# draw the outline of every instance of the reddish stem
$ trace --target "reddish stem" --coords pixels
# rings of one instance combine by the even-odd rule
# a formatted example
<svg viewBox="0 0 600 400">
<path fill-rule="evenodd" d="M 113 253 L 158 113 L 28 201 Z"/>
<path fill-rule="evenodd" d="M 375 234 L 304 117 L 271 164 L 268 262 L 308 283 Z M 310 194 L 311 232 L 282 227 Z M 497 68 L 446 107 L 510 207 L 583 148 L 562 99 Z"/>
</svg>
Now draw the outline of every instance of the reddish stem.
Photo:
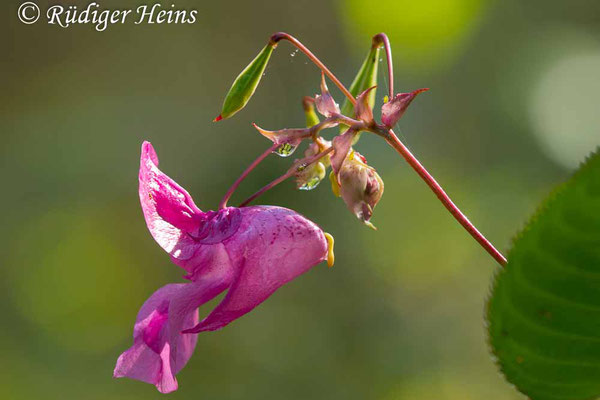
<svg viewBox="0 0 600 400">
<path fill-rule="evenodd" d="M 219 204 L 219 209 L 223 209 L 227 207 L 227 203 L 228 201 L 244 179 L 248 176 L 251 171 L 257 166 L 270 154 L 280 145 L 278 144 L 274 144 L 255 159 L 238 178 L 232 185 L 226 193 Z"/>
<path fill-rule="evenodd" d="M 298 40 L 294 37 L 284 32 L 278 32 L 273 34 L 270 39 L 273 43 L 277 43 L 281 40 L 287 40 L 306 55 L 317 67 L 322 70 L 343 93 L 354 106 L 356 104 L 356 100 L 348 90 L 339 80 L 317 57 L 305 46 Z"/>
<path fill-rule="evenodd" d="M 391 46 L 388 38 L 385 33 L 380 33 L 373 37 L 374 44 L 383 44 L 385 49 L 386 55 L 386 60 L 388 72 L 389 92 L 389 100 L 392 101 L 394 94 L 394 89 L 393 64 Z"/>
<path fill-rule="evenodd" d="M 299 166 L 303 165 L 307 166 L 318 160 L 333 151 L 333 147 L 330 147 L 313 156 L 307 158 L 301 161 L 293 166 L 284 174 L 267 184 L 241 203 L 239 207 L 244 207 L 264 193 L 294 175 L 298 171 Z"/>
<path fill-rule="evenodd" d="M 446 208 L 454 217 L 481 246 L 502 266 L 506 265 L 507 261 L 503 254 L 498 251 L 476 228 L 453 202 L 443 189 L 409 150 L 398 138 L 391 128 L 384 136 L 386 140 L 408 163 L 412 167 L 431 189 Z"/>
</svg>

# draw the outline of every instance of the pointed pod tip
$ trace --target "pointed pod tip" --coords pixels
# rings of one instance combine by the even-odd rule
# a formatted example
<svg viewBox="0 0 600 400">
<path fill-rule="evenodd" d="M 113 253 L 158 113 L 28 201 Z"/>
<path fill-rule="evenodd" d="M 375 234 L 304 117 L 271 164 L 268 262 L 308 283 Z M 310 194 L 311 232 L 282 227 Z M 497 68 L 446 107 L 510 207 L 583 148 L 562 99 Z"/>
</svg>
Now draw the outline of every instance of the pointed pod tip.
<svg viewBox="0 0 600 400">
<path fill-rule="evenodd" d="M 371 223 L 370 221 L 366 220 L 364 220 L 363 223 L 365 225 L 373 230 L 377 231 L 378 230 L 376 226 Z"/>
<path fill-rule="evenodd" d="M 275 141 L 275 132 L 263 129 L 255 123 L 252 123 L 253 127 L 262 135 L 270 140 Z"/>
<path fill-rule="evenodd" d="M 214 118 L 212 122 L 217 122 L 222 120 L 223 118 L 221 114 L 218 115 L 218 116 Z"/>
</svg>

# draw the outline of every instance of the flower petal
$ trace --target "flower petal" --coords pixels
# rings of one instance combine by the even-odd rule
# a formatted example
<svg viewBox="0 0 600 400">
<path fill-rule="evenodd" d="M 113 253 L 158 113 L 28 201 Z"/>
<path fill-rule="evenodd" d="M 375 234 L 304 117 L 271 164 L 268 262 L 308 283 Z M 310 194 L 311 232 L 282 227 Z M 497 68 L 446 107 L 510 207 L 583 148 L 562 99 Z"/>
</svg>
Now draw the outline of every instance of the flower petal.
<svg viewBox="0 0 600 400">
<path fill-rule="evenodd" d="M 369 94 L 372 90 L 376 88 L 376 85 L 369 88 L 364 91 L 357 97 L 357 101 L 354 110 L 355 114 L 358 119 L 363 121 L 369 124 L 373 122 L 373 117 L 372 108 L 369 104 Z"/>
<path fill-rule="evenodd" d="M 229 282 L 221 277 L 211 277 L 211 279 L 205 279 L 187 284 L 169 284 L 157 290 L 144 304 L 138 314 L 134 328 L 134 345 L 120 355 L 113 373 L 113 377 L 127 377 L 154 384 L 160 392 L 165 393 L 171 392 L 177 389 L 177 381 L 174 375 L 180 371 L 188 361 L 192 354 L 196 345 L 197 336 L 180 334 L 184 328 L 193 326 L 198 323 L 198 307 L 216 296 L 228 287 Z"/>
<path fill-rule="evenodd" d="M 401 93 L 397 94 L 394 98 L 389 101 L 382 106 L 382 121 L 384 125 L 391 128 L 395 125 L 402 116 L 412 101 L 418 94 L 430 89 L 424 87 L 423 89 L 419 89 L 409 93 Z"/>
<path fill-rule="evenodd" d="M 354 138 L 358 132 L 352 129 L 348 129 L 345 133 L 335 137 L 332 142 L 332 145 L 334 149 L 334 153 L 330 157 L 332 169 L 336 178 L 339 185 L 339 172 L 341 168 L 343 163 L 347 156 L 352 146 Z"/>
<path fill-rule="evenodd" d="M 150 142 L 143 142 L 139 175 L 139 196 L 147 226 L 154 238 L 161 247 L 175 258 L 185 260 L 192 256 L 196 247 L 193 240 L 187 234 L 198 228 L 198 223 L 203 213 L 196 206 L 187 191 L 158 169 L 158 158 Z"/>
<path fill-rule="evenodd" d="M 322 230 L 312 222 L 300 215 L 285 208 L 266 206 L 242 208 L 243 220 L 238 232 L 224 243 L 236 271 L 234 280 L 225 298 L 200 324 L 183 332 L 195 333 L 219 329 L 250 311 L 262 302 L 280 287 L 327 258 L 328 245 Z"/>
<path fill-rule="evenodd" d="M 322 95 L 315 95 L 315 105 L 319 113 L 326 117 L 330 117 L 334 114 L 339 114 L 340 112 L 339 105 L 335 102 L 333 98 L 329 92 L 327 87 L 324 74 L 322 72 L 321 77 L 321 89 Z"/>
</svg>

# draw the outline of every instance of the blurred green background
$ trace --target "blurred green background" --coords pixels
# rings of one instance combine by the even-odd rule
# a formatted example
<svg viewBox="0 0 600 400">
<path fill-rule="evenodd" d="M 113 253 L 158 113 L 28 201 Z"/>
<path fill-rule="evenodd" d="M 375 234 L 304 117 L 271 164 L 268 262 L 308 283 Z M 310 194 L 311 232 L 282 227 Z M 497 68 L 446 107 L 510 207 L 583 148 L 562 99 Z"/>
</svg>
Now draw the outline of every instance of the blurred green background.
<svg viewBox="0 0 600 400">
<path fill-rule="evenodd" d="M 395 54 L 397 92 L 431 87 L 415 101 L 400 123 L 401 137 L 476 224 L 500 249 L 507 250 L 511 239 L 544 196 L 569 175 L 580 159 L 600 141 L 600 3 L 594 0 L 462 0 L 302 1 L 170 1 L 178 8 L 199 10 L 195 25 L 116 25 L 97 33 L 90 24 L 63 29 L 43 22 L 25 26 L 17 18 L 18 0 L 3 3 L 2 70 L 0 168 L 2 176 L 1 289 L 3 320 L 0 330 L 0 398 L 5 399 L 162 399 L 152 385 L 110 377 L 118 354 L 130 346 L 133 323 L 139 307 L 154 290 L 168 282 L 181 282 L 182 271 L 173 265 L 147 232 L 136 194 L 140 143 L 150 139 L 157 150 L 164 170 L 192 193 L 201 209 L 214 209 L 229 185 L 268 143 L 249 125 L 253 121 L 268 129 L 303 126 L 300 97 L 317 93 L 320 73 L 287 43 L 280 44 L 250 105 L 229 121 L 211 124 L 233 79 L 266 42 L 272 31 L 286 30 L 305 42 L 346 84 L 351 81 L 369 47 L 372 34 L 388 32 Z M 328 270 L 324 263 L 282 289 L 260 307 L 221 331 L 201 334 L 194 357 L 178 376 L 180 388 L 170 399 L 426 399 L 446 400 L 522 398 L 500 376 L 487 350 L 483 309 L 495 263 L 455 222 L 411 169 L 378 138 L 363 135 L 358 147 L 385 180 L 386 190 L 373 219 L 378 232 L 363 227 L 324 184 L 309 193 L 295 191 L 291 181 L 261 197 L 261 203 L 291 207 L 315 221 L 336 238 L 336 266 Z M 288 167 L 290 161 L 272 156 L 243 185 L 232 201 L 234 205 Z M 135 8 L 143 2 L 101 0 L 102 8 Z M 379 101 L 387 90 L 381 62 Z M 56 2 L 36 1 L 43 10 Z"/>
</svg>

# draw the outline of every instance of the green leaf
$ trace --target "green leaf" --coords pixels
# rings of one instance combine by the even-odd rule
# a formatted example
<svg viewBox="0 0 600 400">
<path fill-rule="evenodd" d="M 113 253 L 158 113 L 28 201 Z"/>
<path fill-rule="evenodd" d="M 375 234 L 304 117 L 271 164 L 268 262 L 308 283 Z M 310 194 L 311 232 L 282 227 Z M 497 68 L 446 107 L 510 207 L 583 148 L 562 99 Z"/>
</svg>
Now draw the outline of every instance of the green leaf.
<svg viewBox="0 0 600 400">
<path fill-rule="evenodd" d="M 360 93 L 377 84 L 377 73 L 379 61 L 380 45 L 372 46 L 349 89 L 352 96 L 356 98 Z M 351 118 L 355 117 L 354 110 L 352 103 L 346 98 L 343 103 L 341 109 L 342 114 Z M 373 89 L 369 95 L 368 103 L 371 109 L 373 108 L 375 101 L 376 89 Z M 348 127 L 345 125 L 340 125 L 340 132 L 345 131 Z"/>
<path fill-rule="evenodd" d="M 495 277 L 487 309 L 489 341 L 501 370 L 507 379 L 532 400 L 575 400 L 592 399 L 600 396 L 600 153 L 598 149 L 580 168 L 572 178 L 545 201 L 517 239 L 508 255 L 508 263 Z"/>
<path fill-rule="evenodd" d="M 261 79 L 276 44 L 269 42 L 252 61 L 238 76 L 233 83 L 224 101 L 221 113 L 214 121 L 217 121 L 231 117 L 246 105 L 254 93 Z"/>
</svg>

